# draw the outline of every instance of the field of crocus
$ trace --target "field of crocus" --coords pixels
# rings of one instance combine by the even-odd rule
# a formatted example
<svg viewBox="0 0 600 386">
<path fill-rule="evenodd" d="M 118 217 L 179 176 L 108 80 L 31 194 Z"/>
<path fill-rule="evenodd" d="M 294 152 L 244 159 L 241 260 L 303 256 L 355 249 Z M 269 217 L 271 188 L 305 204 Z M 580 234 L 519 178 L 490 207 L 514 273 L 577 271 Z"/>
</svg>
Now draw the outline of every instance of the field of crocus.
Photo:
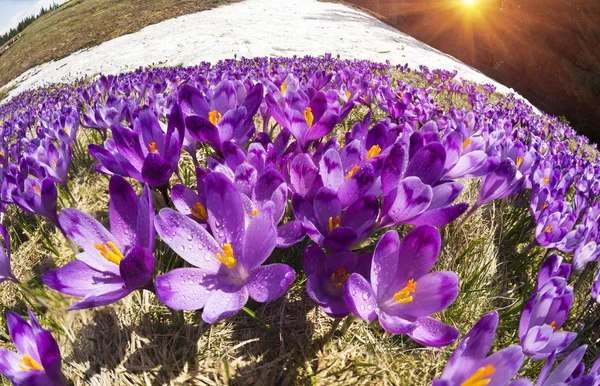
<svg viewBox="0 0 600 386">
<path fill-rule="evenodd" d="M 596 147 L 554 117 L 536 115 L 526 102 L 495 93 L 492 86 L 470 84 L 445 71 L 325 57 L 240 59 L 186 68 L 146 68 L 130 73 L 82 80 L 72 85 L 58 84 L 24 93 L 1 106 L 0 172 L 1 193 L 0 304 L 3 319 L 0 343 L 0 374 L 17 385 L 292 384 L 393 384 L 477 386 L 494 385 L 600 385 L 600 360 L 596 363 L 600 292 L 598 231 L 600 182 Z"/>
</svg>

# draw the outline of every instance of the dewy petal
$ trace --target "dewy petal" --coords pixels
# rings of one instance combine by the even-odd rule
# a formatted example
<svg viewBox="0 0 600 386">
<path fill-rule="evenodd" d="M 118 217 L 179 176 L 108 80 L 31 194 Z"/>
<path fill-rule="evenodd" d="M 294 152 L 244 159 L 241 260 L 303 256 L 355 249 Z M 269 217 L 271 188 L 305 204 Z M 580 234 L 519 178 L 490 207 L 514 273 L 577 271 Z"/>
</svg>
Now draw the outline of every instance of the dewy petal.
<svg viewBox="0 0 600 386">
<path fill-rule="evenodd" d="M 322 249 L 316 245 L 308 245 L 304 250 L 302 258 L 303 268 L 307 276 L 310 276 L 322 274 L 324 270 L 324 264 L 326 256 Z"/>
<path fill-rule="evenodd" d="M 465 202 L 459 204 L 442 208 L 438 208 L 430 210 L 429 209 L 422 214 L 405 222 L 416 226 L 425 225 L 429 225 L 437 227 L 442 227 L 453 221 L 459 217 L 469 208 L 469 204 Z"/>
<path fill-rule="evenodd" d="M 151 250 L 147 249 L 147 248 L 135 246 L 128 251 L 126 255 L 121 261 L 119 266 L 121 275 L 128 289 L 136 289 L 144 287 L 151 282 L 154 272 L 154 257 Z"/>
<path fill-rule="evenodd" d="M 208 144 L 217 148 L 217 150 L 220 149 L 220 143 L 219 132 L 216 126 L 213 125 L 209 120 L 204 117 L 196 116 L 190 116 L 185 119 L 185 124 L 187 128 L 189 135 L 194 139 L 200 142 Z"/>
<path fill-rule="evenodd" d="M 134 245 L 137 225 L 136 222 L 138 214 L 138 198 L 135 192 L 129 183 L 123 178 L 119 176 L 114 176 L 110 178 L 109 187 L 109 193 L 110 197 L 109 204 L 109 218 L 111 226 L 111 232 L 120 243 L 121 245 L 128 246 Z"/>
<path fill-rule="evenodd" d="M 409 337 L 417 342 L 427 346 L 440 347 L 448 345 L 454 342 L 459 337 L 459 332 L 456 328 L 449 326 L 442 322 L 430 317 L 422 317 L 417 320 L 415 329 L 407 334 Z"/>
<path fill-rule="evenodd" d="M 79 246 L 84 249 L 85 253 L 79 255 L 78 258 L 96 270 L 118 274 L 118 266 L 104 258 L 95 247 L 96 244 L 106 244 L 110 241 L 116 245 L 122 247 L 120 244 L 100 223 L 90 216 L 76 209 L 70 208 L 65 208 L 60 212 L 59 219 L 59 223 L 69 238 L 70 238 Z"/>
<path fill-rule="evenodd" d="M 316 224 L 322 232 L 326 234 L 331 232 L 329 223 L 331 218 L 333 223 L 337 217 L 341 215 L 342 209 L 340 201 L 335 192 L 325 187 L 320 188 L 315 196 L 314 203 L 314 212 L 318 222 L 318 224 Z"/>
<path fill-rule="evenodd" d="M 292 268 L 285 264 L 272 264 L 256 268 L 252 271 L 248 279 L 247 286 L 249 294 L 255 301 L 262 302 L 268 302 L 278 298 L 284 294 L 291 286 L 295 278 L 295 272 Z"/>
<path fill-rule="evenodd" d="M 202 317 L 205 322 L 211 324 L 228 317 L 234 315 L 241 310 L 243 306 L 247 303 L 249 294 L 246 286 L 241 286 L 243 287 L 231 288 L 223 287 L 212 292 L 205 305 Z"/>
<path fill-rule="evenodd" d="M 289 173 L 290 187 L 293 192 L 303 197 L 303 198 L 312 199 L 312 195 L 316 192 L 318 186 L 322 185 L 321 179 L 318 168 L 317 168 L 308 154 L 303 153 L 295 156 L 289 166 Z"/>
<path fill-rule="evenodd" d="M 306 232 L 303 225 L 301 221 L 288 221 L 282 225 L 277 228 L 277 237 L 276 246 L 279 248 L 286 248 L 299 242 L 306 236 Z"/>
<path fill-rule="evenodd" d="M 322 157 L 319 165 L 320 173 L 324 186 L 336 192 L 345 180 L 344 172 L 340 155 L 336 149 L 329 149 Z"/>
<path fill-rule="evenodd" d="M 115 274 L 96 270 L 81 261 L 72 261 L 62 267 L 45 272 L 42 277 L 44 284 L 53 289 L 64 294 L 72 296 L 83 297 L 100 286 L 118 283 L 124 285 L 123 279 L 119 276 Z"/>
<path fill-rule="evenodd" d="M 245 216 L 240 195 L 231 181 L 223 173 L 213 172 L 207 176 L 205 181 L 206 203 L 206 207 L 208 214 L 208 223 L 215 239 L 221 245 L 228 243 L 232 245 L 234 251 L 240 251 L 243 245 L 245 222 Z"/>
<path fill-rule="evenodd" d="M 408 162 L 408 158 L 406 155 L 406 150 L 404 144 L 400 143 L 396 143 L 392 147 L 389 154 L 384 161 L 381 177 L 382 188 L 384 196 L 388 195 L 393 189 L 397 187 L 406 169 Z"/>
<path fill-rule="evenodd" d="M 373 321 L 377 315 L 375 310 L 377 306 L 375 294 L 371 286 L 365 278 L 354 272 L 347 280 L 344 289 L 344 298 L 351 312 L 363 319 L 369 321 Z"/>
<path fill-rule="evenodd" d="M 349 178 L 342 183 L 337 194 L 343 208 L 347 207 L 367 192 L 372 187 L 375 180 L 373 166 L 367 163 L 362 165 L 360 169 Z"/>
<path fill-rule="evenodd" d="M 360 240 L 368 234 L 376 220 L 379 210 L 379 202 L 374 195 L 365 195 L 350 205 L 341 217 L 340 227 L 349 227 L 355 230 Z"/>
<path fill-rule="evenodd" d="M 180 256 L 189 263 L 211 273 L 217 273 L 222 265 L 216 255 L 222 248 L 220 244 L 199 224 L 190 218 L 169 208 L 164 208 L 159 213 L 154 222 L 156 230 L 163 241 Z"/>
<path fill-rule="evenodd" d="M 271 254 L 275 247 L 277 236 L 277 231 L 273 222 L 273 204 L 269 201 L 269 205 L 265 206 L 250 222 L 244 235 L 243 255 L 238 257 L 238 259 L 245 269 L 249 272 L 264 263 Z"/>
<path fill-rule="evenodd" d="M 145 184 L 139 200 L 137 221 L 136 228 L 136 245 L 144 247 L 152 251 L 154 250 L 156 235 L 154 224 L 155 213 L 152 198 L 152 194 L 148 185 Z"/>
<path fill-rule="evenodd" d="M 393 334 L 407 334 L 413 331 L 417 327 L 417 323 L 414 321 L 408 320 L 398 316 L 389 315 L 382 311 L 378 312 L 379 321 L 380 325 L 387 331 Z"/>
<path fill-rule="evenodd" d="M 396 275 L 398 264 L 398 255 L 400 243 L 399 237 L 397 231 L 391 230 L 384 234 L 376 245 L 373 255 L 373 259 L 370 276 L 372 287 L 377 296 L 377 300 L 382 300 L 382 295 L 384 295 L 391 284 L 393 284 Z"/>
<path fill-rule="evenodd" d="M 220 288 L 221 284 L 218 276 L 197 268 L 180 268 L 168 272 L 157 277 L 155 281 L 156 292 L 158 297 L 161 302 L 172 309 L 181 310 L 195 310 L 203 308 L 212 292 Z"/>
</svg>

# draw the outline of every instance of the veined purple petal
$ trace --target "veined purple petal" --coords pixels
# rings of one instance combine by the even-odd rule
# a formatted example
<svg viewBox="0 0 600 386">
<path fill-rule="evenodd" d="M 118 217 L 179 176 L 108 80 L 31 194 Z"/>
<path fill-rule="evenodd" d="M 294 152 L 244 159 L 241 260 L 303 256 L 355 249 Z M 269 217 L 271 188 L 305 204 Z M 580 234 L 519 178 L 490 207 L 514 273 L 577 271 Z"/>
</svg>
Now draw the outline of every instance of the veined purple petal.
<svg viewBox="0 0 600 386">
<path fill-rule="evenodd" d="M 456 328 L 449 326 L 442 322 L 430 317 L 422 317 L 417 320 L 415 329 L 407 334 L 409 337 L 417 342 L 427 346 L 440 347 L 448 345 L 454 342 L 459 337 L 459 332 Z"/>
<path fill-rule="evenodd" d="M 377 305 L 376 300 L 376 296 L 371 286 L 365 278 L 354 272 L 347 280 L 344 290 L 344 298 L 351 312 L 363 319 L 369 321 L 373 321 L 377 315 L 375 311 Z"/>
<path fill-rule="evenodd" d="M 244 234 L 243 255 L 237 258 L 248 273 L 265 262 L 275 248 L 277 236 L 277 231 L 273 222 L 273 204 L 269 202 L 269 205 L 263 208 L 250 222 Z"/>
<path fill-rule="evenodd" d="M 211 293 L 221 287 L 221 281 L 219 277 L 213 273 L 207 272 L 201 269 L 195 268 L 179 268 L 156 277 L 155 284 L 157 296 L 162 303 L 173 309 L 180 310 L 196 310 L 204 307 Z"/>
<path fill-rule="evenodd" d="M 245 216 L 240 195 L 231 181 L 223 173 L 213 172 L 206 177 L 205 186 L 208 217 L 208 223 L 213 233 L 214 238 L 221 245 L 228 243 L 232 245 L 234 251 L 241 251 L 243 247 L 243 239 L 245 224 Z"/>
<path fill-rule="evenodd" d="M 146 157 L 143 163 L 142 170 L 142 177 L 146 183 L 153 187 L 158 187 L 166 184 L 173 173 L 170 163 L 158 153 L 151 152 Z"/>
<path fill-rule="evenodd" d="M 202 317 L 205 322 L 211 324 L 235 314 L 241 310 L 243 306 L 247 303 L 249 294 L 248 290 L 246 286 L 238 287 L 232 287 L 224 286 L 211 293 L 204 307 Z"/>
<path fill-rule="evenodd" d="M 419 177 L 424 184 L 432 184 L 438 180 L 441 176 L 446 157 L 446 153 L 443 145 L 437 142 L 433 142 L 418 150 L 411 158 L 408 164 L 405 175 L 407 177 L 414 176 Z"/>
<path fill-rule="evenodd" d="M 319 165 L 320 173 L 325 187 L 337 192 L 338 190 L 345 180 L 344 171 L 340 155 L 336 149 L 329 149 L 322 157 Z"/>
<path fill-rule="evenodd" d="M 126 288 L 122 288 L 122 286 L 112 285 L 114 286 L 106 286 L 99 288 L 91 294 L 89 294 L 82 300 L 75 303 L 66 310 L 70 311 L 96 307 L 111 304 L 129 295 L 133 290 Z"/>
<path fill-rule="evenodd" d="M 109 203 L 109 218 L 111 226 L 111 232 L 120 243 L 121 245 L 130 246 L 135 243 L 136 230 L 137 226 L 136 222 L 138 214 L 138 198 L 135 192 L 129 183 L 123 178 L 119 176 L 114 176 L 110 178 L 109 189 L 110 198 Z"/>
<path fill-rule="evenodd" d="M 292 268 L 285 264 L 272 264 L 259 267 L 253 270 L 248 279 L 247 286 L 249 294 L 255 301 L 262 302 L 268 302 L 278 298 L 284 294 L 291 286 L 295 278 L 295 272 Z"/>
<path fill-rule="evenodd" d="M 303 225 L 301 221 L 290 221 L 282 225 L 277 228 L 277 237 L 276 246 L 279 248 L 286 248 L 301 241 L 306 236 L 306 232 Z"/>
<path fill-rule="evenodd" d="M 128 251 L 126 256 L 121 261 L 119 266 L 121 275 L 127 288 L 132 289 L 136 289 L 144 287 L 151 282 L 154 272 L 154 257 L 151 250 L 143 247 L 135 246 Z"/>
<path fill-rule="evenodd" d="M 42 278 L 44 283 L 49 287 L 57 291 L 71 296 L 84 297 L 96 288 L 105 285 L 120 284 L 124 285 L 123 279 L 120 276 L 113 273 L 98 271 L 81 261 L 72 261 L 59 268 L 50 270 L 44 273 Z"/>
<path fill-rule="evenodd" d="M 397 188 L 391 191 L 389 195 L 384 197 L 383 208 L 382 213 L 386 214 L 387 219 L 383 218 L 382 226 L 387 226 L 402 223 L 421 214 L 429 207 L 432 197 L 432 189 L 429 185 L 423 184 L 418 177 L 408 177 L 401 180 Z"/>
<path fill-rule="evenodd" d="M 370 276 L 372 288 L 377 296 L 377 300 L 383 300 L 383 296 L 386 292 L 389 286 L 393 284 L 396 274 L 398 266 L 398 257 L 400 242 L 397 231 L 393 230 L 385 233 L 376 245 L 373 255 L 373 259 Z"/>
</svg>

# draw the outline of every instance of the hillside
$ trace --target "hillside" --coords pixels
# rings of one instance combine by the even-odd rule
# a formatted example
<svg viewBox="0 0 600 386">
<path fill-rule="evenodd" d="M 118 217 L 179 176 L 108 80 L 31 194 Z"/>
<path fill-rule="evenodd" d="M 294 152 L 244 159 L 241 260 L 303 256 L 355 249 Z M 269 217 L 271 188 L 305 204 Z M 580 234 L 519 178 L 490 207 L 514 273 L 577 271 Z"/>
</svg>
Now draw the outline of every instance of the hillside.
<svg viewBox="0 0 600 386">
<path fill-rule="evenodd" d="M 95 46 L 105 41 L 137 31 L 149 25 L 182 15 L 201 11 L 225 4 L 234 2 L 237 0 L 149 0 L 132 0 L 128 1 L 112 0 L 71 0 L 55 10 L 43 15 L 27 27 L 21 34 L 21 38 L 5 52 L 0 55 L 0 87 L 29 69 L 40 64 L 59 59 L 79 50 Z"/>
<path fill-rule="evenodd" d="M 346 4 L 356 5 L 375 13 L 392 26 L 430 45 L 463 61 L 502 83 L 513 88 L 542 110 L 554 115 L 566 117 L 575 129 L 596 142 L 600 141 L 600 134 L 597 123 L 600 118 L 600 65 L 600 2 L 583 0 L 556 1 L 538 0 L 481 0 L 472 8 L 465 7 L 462 2 L 428 2 L 421 0 L 346 0 Z"/>
</svg>

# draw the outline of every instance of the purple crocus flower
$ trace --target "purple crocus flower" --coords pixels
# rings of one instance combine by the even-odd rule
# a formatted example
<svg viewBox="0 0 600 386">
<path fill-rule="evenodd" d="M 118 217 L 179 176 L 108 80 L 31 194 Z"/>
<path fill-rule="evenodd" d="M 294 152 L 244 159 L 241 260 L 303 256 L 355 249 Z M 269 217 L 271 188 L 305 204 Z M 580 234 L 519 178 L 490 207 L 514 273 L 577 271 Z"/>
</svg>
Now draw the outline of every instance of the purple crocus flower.
<svg viewBox="0 0 600 386">
<path fill-rule="evenodd" d="M 48 219 L 59 227 L 57 212 L 57 201 L 58 193 L 55 184 L 49 176 L 40 180 L 33 177 L 27 177 L 22 184 L 22 189 L 16 189 L 12 191 L 11 198 L 22 210 L 29 213 L 42 216 Z"/>
<path fill-rule="evenodd" d="M 312 245 L 305 248 L 303 255 L 303 265 L 307 278 L 306 287 L 308 295 L 314 300 L 327 315 L 336 318 L 344 317 L 350 313 L 343 296 L 343 292 L 345 283 L 352 273 L 356 272 L 364 277 L 367 276 L 370 270 L 371 258 L 370 254 L 358 256 L 349 251 L 338 252 L 326 257 L 324 251 L 318 246 Z"/>
<path fill-rule="evenodd" d="M 181 310 L 191 310 L 204 309 L 202 316 L 205 322 L 212 323 L 235 314 L 246 304 L 249 296 L 259 302 L 267 302 L 276 299 L 285 293 L 291 285 L 295 277 L 295 272 L 286 264 L 273 264 L 262 266 L 275 248 L 277 233 L 273 220 L 274 204 L 268 204 L 252 219 L 246 228 L 244 211 L 240 195 L 231 181 L 223 173 L 213 172 L 207 176 L 205 181 L 207 220 L 212 234 L 195 221 L 186 216 L 168 208 L 162 209 L 155 220 L 156 230 L 166 244 L 170 246 L 175 252 L 194 267 L 176 269 L 156 278 L 156 289 L 159 299 L 170 308 Z"/>
<path fill-rule="evenodd" d="M 17 283 L 17 280 L 13 274 L 11 269 L 10 262 L 11 252 L 10 237 L 7 231 L 4 226 L 0 225 L 0 234 L 3 240 L 4 246 L 0 246 L 0 283 L 9 280 Z"/>
<path fill-rule="evenodd" d="M 155 233 L 153 225 L 154 211 L 150 189 L 146 184 L 139 200 L 130 184 L 120 176 L 112 176 L 109 185 L 110 203 L 109 208 L 110 232 L 91 216 L 72 208 L 63 209 L 59 216 L 59 221 L 67 236 L 84 250 L 77 256 L 78 260 L 68 263 L 62 267 L 48 271 L 43 276 L 43 282 L 51 288 L 67 295 L 85 298 L 67 309 L 72 310 L 95 307 L 116 302 L 138 289 L 151 289 L 151 281 L 154 271 L 154 258 L 152 253 L 155 241 Z"/>
<path fill-rule="evenodd" d="M 556 357 L 555 352 L 548 358 L 541 371 L 535 386 L 597 386 L 600 382 L 600 378 L 598 375 L 598 371 L 600 364 L 597 360 L 592 367 L 588 375 L 583 374 L 582 360 L 587 349 L 587 345 L 582 345 L 576 349 L 570 354 L 551 372 L 550 371 L 555 361 Z"/>
<path fill-rule="evenodd" d="M 545 283 L 531 298 L 522 312 L 519 328 L 520 343 L 525 354 L 535 360 L 548 358 L 554 352 L 562 352 L 576 337 L 577 333 L 566 331 L 558 331 L 565 321 L 570 309 L 573 299 L 573 289 L 567 283 L 565 278 L 558 276 L 554 276 Z"/>
<path fill-rule="evenodd" d="M 440 379 L 434 380 L 433 386 L 467 386 L 490 385 L 499 386 L 508 384 L 523 364 L 524 358 L 521 347 L 514 345 L 499 351 L 489 356 L 488 355 L 493 343 L 499 318 L 495 311 L 483 316 L 464 337 L 459 345 L 448 361 Z M 519 381 L 510 385 L 520 385 Z"/>
<path fill-rule="evenodd" d="M 516 165 L 513 160 L 508 158 L 501 161 L 497 169 L 485 176 L 482 180 L 480 192 L 477 202 L 474 204 L 473 208 L 477 208 L 486 203 L 494 200 L 508 197 L 520 190 L 524 181 L 524 178 L 518 170 Z"/>
<path fill-rule="evenodd" d="M 373 321 L 377 316 L 381 325 L 385 330 L 395 334 L 406 334 L 415 341 L 428 346 L 445 346 L 455 341 L 459 334 L 458 330 L 431 317 L 428 315 L 444 310 L 452 304 L 458 295 L 458 278 L 454 272 L 429 272 L 437 259 L 441 246 L 441 237 L 438 230 L 431 226 L 424 225 L 411 230 L 400 243 L 397 231 L 388 231 L 379 241 L 374 252 L 369 281 L 358 273 L 354 273 L 348 278 L 344 293 L 344 297 L 349 308 L 354 314 L 368 321 Z"/>
<path fill-rule="evenodd" d="M 49 331 L 43 329 L 32 312 L 28 310 L 29 318 L 29 323 L 15 313 L 7 312 L 6 319 L 10 335 L 17 352 L 13 352 L 0 347 L 0 372 L 17 386 L 55 386 L 64 385 L 61 372 L 61 357 L 58 345 Z"/>
<path fill-rule="evenodd" d="M 333 250 L 341 250 L 346 249 L 363 240 L 370 232 L 376 219 L 379 207 L 377 198 L 373 195 L 366 195 L 355 201 L 346 209 L 342 211 L 342 204 L 334 191 L 323 186 L 317 192 L 312 205 L 296 193 L 291 200 L 295 216 L 303 224 L 307 234 L 315 243 L 322 245 Z"/>
</svg>

